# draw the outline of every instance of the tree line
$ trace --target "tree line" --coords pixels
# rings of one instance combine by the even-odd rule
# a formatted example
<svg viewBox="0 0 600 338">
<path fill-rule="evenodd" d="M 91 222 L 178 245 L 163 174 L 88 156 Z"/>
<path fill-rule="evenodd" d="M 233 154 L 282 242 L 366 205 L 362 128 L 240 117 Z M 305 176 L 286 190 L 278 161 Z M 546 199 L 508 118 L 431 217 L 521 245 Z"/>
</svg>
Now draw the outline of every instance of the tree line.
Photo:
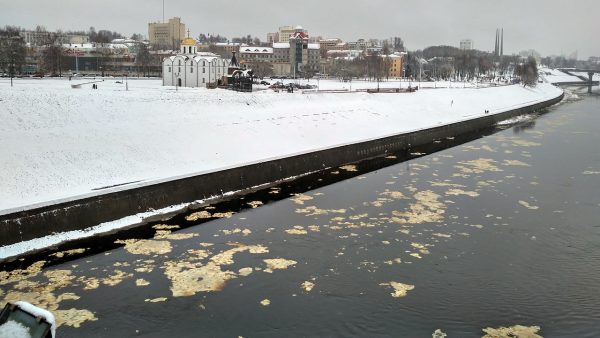
<svg viewBox="0 0 600 338">
<path fill-rule="evenodd" d="M 25 64 L 26 52 L 26 46 L 19 34 L 20 30 L 18 27 L 10 26 L 5 26 L 4 28 L 0 28 L 0 68 L 4 74 L 8 74 L 12 77 L 16 74 L 20 74 Z"/>
</svg>

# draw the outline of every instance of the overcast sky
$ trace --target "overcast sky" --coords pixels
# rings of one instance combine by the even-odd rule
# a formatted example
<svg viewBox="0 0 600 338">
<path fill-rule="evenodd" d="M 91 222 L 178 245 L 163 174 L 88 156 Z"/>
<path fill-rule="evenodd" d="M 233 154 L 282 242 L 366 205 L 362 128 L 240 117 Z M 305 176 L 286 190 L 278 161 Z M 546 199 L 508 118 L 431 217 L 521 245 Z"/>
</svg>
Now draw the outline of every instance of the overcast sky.
<svg viewBox="0 0 600 338">
<path fill-rule="evenodd" d="M 267 32 L 276 31 L 280 25 L 302 25 L 312 35 L 319 35 L 328 38 L 338 37 L 350 42 L 359 38 L 381 38 L 401 36 L 410 50 L 443 44 L 457 46 L 462 38 L 474 39 L 475 48 L 490 51 L 494 49 L 495 31 L 499 26 L 504 28 L 505 54 L 533 48 L 543 55 L 569 55 L 577 50 L 580 60 L 593 55 L 600 56 L 600 0 L 409 0 L 305 0 L 301 1 L 269 0 L 224 1 L 220 0 L 165 0 L 165 18 L 180 16 L 193 36 L 197 37 L 199 33 L 218 33 L 229 38 L 250 34 L 265 41 Z M 147 35 L 147 22 L 162 20 L 162 0 L 97 0 L 93 1 L 71 0 L 0 0 L 0 26 L 15 25 L 31 29 L 40 24 L 51 30 L 87 30 L 91 25 L 98 29 L 110 29 L 129 35 L 136 33 Z"/>
</svg>

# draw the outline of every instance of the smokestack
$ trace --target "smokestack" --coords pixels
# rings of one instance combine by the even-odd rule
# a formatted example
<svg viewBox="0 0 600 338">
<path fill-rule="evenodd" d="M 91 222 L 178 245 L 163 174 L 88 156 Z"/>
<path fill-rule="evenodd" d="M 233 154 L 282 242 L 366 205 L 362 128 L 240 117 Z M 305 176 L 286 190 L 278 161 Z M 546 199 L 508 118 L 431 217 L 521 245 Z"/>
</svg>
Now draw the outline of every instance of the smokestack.
<svg viewBox="0 0 600 338">
<path fill-rule="evenodd" d="M 500 56 L 503 56 L 503 29 L 502 27 L 501 38 L 500 52 Z"/>
<path fill-rule="evenodd" d="M 495 43 L 494 55 L 497 56 L 498 56 L 499 48 L 499 32 L 497 28 L 496 32 Z"/>
</svg>

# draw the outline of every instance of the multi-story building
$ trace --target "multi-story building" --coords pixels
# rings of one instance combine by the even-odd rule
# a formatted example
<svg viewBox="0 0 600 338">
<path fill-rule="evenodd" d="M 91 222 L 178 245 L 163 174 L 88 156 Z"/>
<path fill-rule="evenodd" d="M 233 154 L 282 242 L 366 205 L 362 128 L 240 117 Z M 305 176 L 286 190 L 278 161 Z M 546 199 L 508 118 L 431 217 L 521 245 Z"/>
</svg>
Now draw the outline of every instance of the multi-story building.
<svg viewBox="0 0 600 338">
<path fill-rule="evenodd" d="M 273 70 L 275 75 L 282 76 L 284 75 L 287 76 L 292 74 L 291 70 L 290 57 L 290 47 L 289 43 L 273 43 Z"/>
<path fill-rule="evenodd" d="M 310 36 L 309 39 L 309 43 L 320 43 L 318 42 L 324 39 L 322 36 Z"/>
<path fill-rule="evenodd" d="M 181 22 L 181 18 L 177 17 L 169 19 L 167 23 L 157 22 L 148 24 L 148 35 L 150 44 L 154 46 L 167 47 L 173 49 L 178 49 L 180 43 L 185 37 L 185 24 Z"/>
<path fill-rule="evenodd" d="M 363 39 L 358 39 L 357 41 L 353 42 L 348 42 L 348 48 L 355 50 L 366 50 L 367 47 L 369 47 L 369 45 L 367 41 Z"/>
<path fill-rule="evenodd" d="M 469 39 L 464 39 L 460 41 L 460 49 L 463 50 L 470 50 L 474 49 L 474 45 L 473 40 Z"/>
<path fill-rule="evenodd" d="M 42 31 L 23 31 L 19 33 L 20 35 L 28 46 L 33 47 L 42 46 L 53 43 L 64 44 L 84 44 L 90 42 L 88 35 L 76 34 L 61 34 L 52 32 Z"/>
<path fill-rule="evenodd" d="M 328 51 L 333 50 L 344 50 L 348 49 L 348 44 L 343 42 L 342 40 L 338 38 L 333 38 L 335 39 L 322 39 L 318 41 L 320 48 L 321 55 L 322 57 L 326 57 Z"/>
<path fill-rule="evenodd" d="M 239 48 L 239 55 L 240 63 L 245 64 L 251 64 L 257 62 L 273 62 L 273 47 L 263 47 L 247 46 Z"/>
<path fill-rule="evenodd" d="M 277 42 L 285 43 L 289 42 L 290 38 L 290 37 L 296 33 L 303 33 L 308 36 L 308 31 L 302 28 L 304 27 L 300 26 L 281 26 L 283 27 L 279 27 L 279 31 L 278 35 L 279 39 Z"/>
<path fill-rule="evenodd" d="M 291 69 L 293 74 L 298 74 L 306 72 L 318 72 L 320 65 L 320 48 L 319 44 L 313 44 L 309 43 L 309 39 L 307 34 L 302 32 L 296 32 L 289 40 L 289 50 Z"/>
<path fill-rule="evenodd" d="M 231 59 L 232 55 L 233 52 L 237 52 L 239 51 L 241 47 L 244 47 L 248 45 L 244 44 L 228 42 L 222 42 L 220 43 L 214 43 L 216 44 L 210 46 L 209 50 L 219 55 L 224 58 L 229 59 Z"/>
<path fill-rule="evenodd" d="M 394 53 L 396 54 L 384 55 L 381 56 L 385 61 L 389 67 L 388 70 L 388 74 L 386 74 L 390 77 L 402 77 L 403 73 L 403 55 L 405 54 L 398 54 Z"/>
<path fill-rule="evenodd" d="M 47 44 L 51 42 L 52 36 L 53 33 L 44 31 L 22 31 L 18 33 L 27 45 L 32 47 L 35 46 L 42 46 Z"/>
<path fill-rule="evenodd" d="M 279 42 L 279 33 L 277 32 L 273 33 L 267 33 L 267 43 L 271 44 L 274 43 Z"/>
<path fill-rule="evenodd" d="M 64 70 L 74 73 L 95 74 L 120 74 L 132 72 L 136 70 L 135 60 L 136 56 L 126 44 L 118 43 L 96 43 L 74 44 L 63 44 Z"/>
<path fill-rule="evenodd" d="M 90 39 L 88 35 L 76 34 L 61 34 L 63 35 L 59 35 L 58 39 L 61 44 L 82 44 L 89 43 Z"/>
<path fill-rule="evenodd" d="M 317 72 L 321 69 L 320 62 L 321 61 L 319 44 L 315 44 L 309 43 L 309 38 L 304 32 L 296 32 L 287 43 L 281 42 L 273 43 L 272 47 L 242 46 L 239 49 L 240 62 L 251 68 L 266 64 L 272 67 L 273 74 L 277 76 L 300 76 L 304 75 L 308 72 Z"/>
</svg>

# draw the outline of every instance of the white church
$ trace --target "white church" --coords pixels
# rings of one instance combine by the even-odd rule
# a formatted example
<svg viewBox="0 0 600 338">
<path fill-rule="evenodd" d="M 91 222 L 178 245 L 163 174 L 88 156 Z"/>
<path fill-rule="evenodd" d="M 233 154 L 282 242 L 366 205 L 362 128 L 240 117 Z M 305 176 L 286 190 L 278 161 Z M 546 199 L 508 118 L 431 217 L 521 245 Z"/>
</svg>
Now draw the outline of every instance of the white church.
<svg viewBox="0 0 600 338">
<path fill-rule="evenodd" d="M 209 84 L 220 84 L 222 77 L 227 74 L 228 68 L 230 62 L 213 53 L 198 53 L 196 41 L 192 38 L 188 37 L 182 41 L 180 53 L 174 56 L 163 59 L 163 86 L 194 87 L 205 87 Z"/>
</svg>

